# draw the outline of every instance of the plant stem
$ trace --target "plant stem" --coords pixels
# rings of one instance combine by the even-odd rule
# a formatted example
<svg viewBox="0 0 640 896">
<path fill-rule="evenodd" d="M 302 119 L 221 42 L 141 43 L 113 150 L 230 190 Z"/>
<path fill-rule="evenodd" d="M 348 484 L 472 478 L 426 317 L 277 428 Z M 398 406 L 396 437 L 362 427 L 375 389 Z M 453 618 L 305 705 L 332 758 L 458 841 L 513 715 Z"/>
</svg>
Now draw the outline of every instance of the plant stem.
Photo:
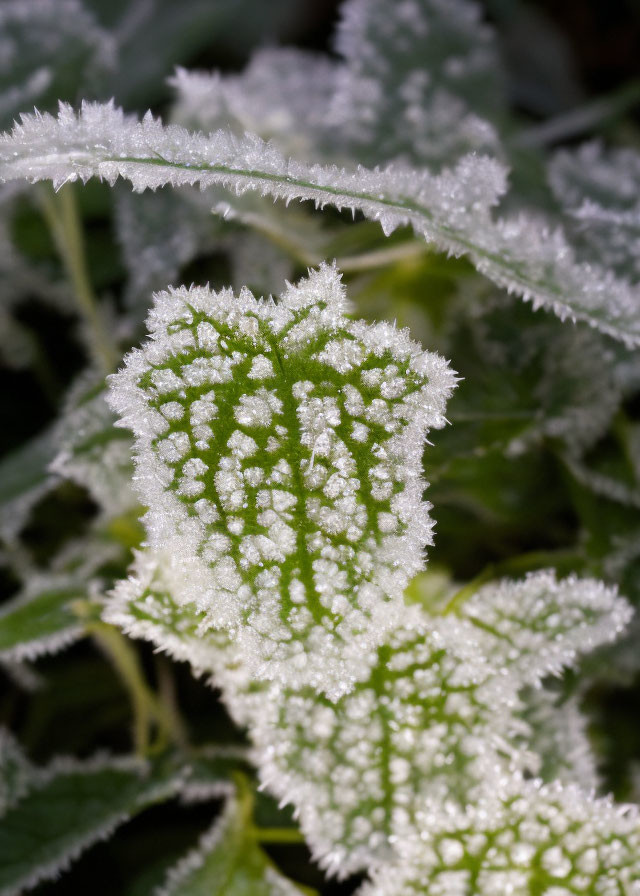
<svg viewBox="0 0 640 896">
<path fill-rule="evenodd" d="M 40 192 L 42 213 L 47 223 L 64 266 L 79 311 L 88 329 L 90 346 L 94 360 L 106 375 L 116 367 L 119 355 L 106 329 L 91 283 L 87 268 L 83 234 L 72 184 L 67 184 L 56 193 L 49 184 L 44 184 Z"/>
<path fill-rule="evenodd" d="M 115 627 L 100 621 L 89 621 L 86 629 L 94 638 L 104 653 L 108 656 L 130 697 L 133 713 L 133 739 L 136 752 L 141 755 L 164 748 L 169 740 L 180 742 L 182 732 L 173 729 L 173 718 L 146 683 L 137 653 L 130 644 Z M 150 731 L 154 722 L 158 730 L 157 743 L 150 744 Z"/>
<path fill-rule="evenodd" d="M 252 827 L 251 831 L 255 839 L 261 843 L 280 844 L 300 844 L 305 842 L 305 838 L 300 831 L 294 828 L 280 827 L 268 827 L 264 828 L 258 827 Z"/>
</svg>

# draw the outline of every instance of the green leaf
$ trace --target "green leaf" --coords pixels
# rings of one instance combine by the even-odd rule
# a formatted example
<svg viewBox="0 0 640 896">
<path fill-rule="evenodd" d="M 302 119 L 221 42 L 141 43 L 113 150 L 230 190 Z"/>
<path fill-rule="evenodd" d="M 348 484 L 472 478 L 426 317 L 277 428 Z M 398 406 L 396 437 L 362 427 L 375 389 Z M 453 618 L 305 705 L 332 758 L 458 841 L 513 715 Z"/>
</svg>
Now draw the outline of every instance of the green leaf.
<svg viewBox="0 0 640 896">
<path fill-rule="evenodd" d="M 192 602 L 206 612 L 208 627 L 228 630 L 262 677 L 305 679 L 334 694 L 348 690 L 365 651 L 378 643 L 401 609 L 401 594 L 411 575 L 423 566 L 422 548 L 430 539 L 430 523 L 420 481 L 422 447 L 427 429 L 444 425 L 443 409 L 454 384 L 454 376 L 440 356 L 421 351 L 404 333 L 387 324 L 369 325 L 346 318 L 346 298 L 336 269 L 325 265 L 295 285 L 289 285 L 279 302 L 256 299 L 245 289 L 237 299 L 231 293 L 192 288 L 160 294 L 148 322 L 153 339 L 127 357 L 126 369 L 112 377 L 112 404 L 136 435 L 137 482 L 143 502 L 150 507 L 145 520 L 152 545 L 192 564 L 181 590 L 181 602 Z"/>
<path fill-rule="evenodd" d="M 188 853 L 176 866 L 169 870 L 165 883 L 154 891 L 154 896 L 301 896 L 303 890 L 287 879 L 278 871 L 258 845 L 251 827 L 251 818 L 241 798 L 234 796 L 229 798 L 222 814 L 213 825 L 201 838 L 196 848 Z"/>
<path fill-rule="evenodd" d="M 87 586 L 68 576 L 48 576 L 31 579 L 26 589 L 16 598 L 2 605 L 0 612 L 0 659 L 8 661 L 32 660 L 41 655 L 59 651 L 83 636 L 84 628 L 73 608 L 74 603 L 87 599 Z"/>
<path fill-rule="evenodd" d="M 55 477 L 49 472 L 48 467 L 56 453 L 55 429 L 49 429 L 6 456 L 0 462 L 0 502 L 1 512 L 0 536 L 10 542 L 16 537 L 26 522 L 32 509 L 42 497 L 55 487 Z"/>
<path fill-rule="evenodd" d="M 171 798 L 175 793 L 178 780 L 174 769 L 160 764 L 154 766 L 131 758 L 98 758 L 81 762 L 70 759 L 57 759 L 51 766 L 35 775 L 30 789 L 14 806 L 6 811 L 0 825 L 0 896 L 12 896 L 58 874 L 94 843 L 108 836 L 126 820 L 154 803 Z"/>
</svg>

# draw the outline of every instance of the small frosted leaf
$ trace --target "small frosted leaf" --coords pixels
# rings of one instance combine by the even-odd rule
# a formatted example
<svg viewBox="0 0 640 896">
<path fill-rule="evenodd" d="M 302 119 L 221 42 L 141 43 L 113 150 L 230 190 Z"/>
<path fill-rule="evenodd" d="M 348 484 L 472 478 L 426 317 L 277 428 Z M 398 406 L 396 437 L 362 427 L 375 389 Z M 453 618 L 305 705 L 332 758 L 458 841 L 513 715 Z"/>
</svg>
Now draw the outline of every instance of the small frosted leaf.
<svg viewBox="0 0 640 896">
<path fill-rule="evenodd" d="M 399 824 L 396 832 L 400 859 L 373 871 L 371 882 L 358 891 L 360 896 L 439 896 L 534 896 L 544 893 L 550 896 L 568 896 L 575 893 L 635 896 L 640 892 L 640 819 L 636 806 L 613 804 L 609 799 L 593 799 L 576 786 L 546 785 L 513 777 L 495 780 L 482 798 L 462 810 L 450 804 L 426 803 L 419 814 L 418 825 Z"/>
<path fill-rule="evenodd" d="M 130 180 L 135 190 L 155 189 L 165 184 L 220 185 L 238 192 L 250 190 L 284 199 L 311 199 L 319 205 L 332 204 L 341 209 L 360 210 L 368 218 L 379 222 L 386 235 L 400 226 L 411 225 L 417 234 L 446 252 L 468 255 L 479 271 L 500 285 L 539 305 L 550 307 L 559 317 L 580 319 L 630 345 L 640 342 L 637 289 L 631 282 L 594 263 L 582 260 L 557 218 L 546 215 L 515 212 L 506 217 L 493 219 L 489 212 L 506 191 L 506 167 L 494 159 L 473 155 L 465 156 L 437 175 L 396 163 L 381 169 L 309 164 L 285 157 L 272 143 L 266 144 L 253 134 L 241 138 L 222 130 L 206 137 L 173 125 L 166 128 L 149 114 L 140 122 L 109 105 L 84 104 L 79 115 L 63 104 L 57 119 L 38 113 L 24 116 L 11 133 L 0 136 L 0 180 L 52 180 L 55 186 L 96 176 L 112 184 L 120 177 Z"/>
<path fill-rule="evenodd" d="M 35 771 L 17 742 L 8 730 L 0 727 L 0 818 L 26 794 L 33 782 Z"/>
<path fill-rule="evenodd" d="M 281 148 L 297 158 L 306 159 L 317 157 L 320 143 L 326 143 L 326 112 L 335 88 L 336 65 L 325 56 L 288 48 L 256 50 L 243 74 L 222 76 L 217 73 L 189 72 L 179 68 L 170 82 L 177 94 L 177 100 L 172 112 L 172 118 L 184 127 L 206 133 L 221 128 L 228 128 L 240 138 L 249 131 L 266 140 L 276 140 Z"/>
<path fill-rule="evenodd" d="M 336 269 L 324 266 L 296 285 L 290 285 L 279 302 L 257 300 L 247 291 L 214 293 L 205 288 L 182 289 L 158 295 L 148 322 L 153 340 L 128 356 L 125 370 L 112 377 L 112 404 L 136 435 L 137 483 L 143 503 L 150 508 L 146 521 L 152 545 L 198 561 L 201 571 L 192 599 L 214 628 L 228 628 L 237 638 L 258 673 L 285 680 L 304 680 L 334 695 L 347 690 L 368 653 L 381 641 L 401 606 L 401 594 L 410 577 L 422 567 L 424 545 L 430 542 L 432 525 L 422 498 L 422 449 L 427 429 L 444 425 L 443 408 L 456 380 L 440 357 L 421 351 L 406 335 L 385 323 L 372 326 L 345 318 L 346 298 Z"/>
<path fill-rule="evenodd" d="M 588 652 L 598 646 L 614 641 L 627 625 L 632 615 L 630 605 L 617 595 L 617 590 L 598 581 L 573 577 L 557 580 L 551 571 L 540 571 L 518 581 L 505 580 L 484 586 L 458 608 L 457 613 L 487 635 L 487 650 L 513 674 L 521 675 L 521 683 L 535 684 L 548 674 L 557 674 L 565 667 L 573 664 L 577 655 Z"/>
<path fill-rule="evenodd" d="M 4 661 L 18 661 L 29 660 L 64 649 L 83 635 L 84 629 L 73 609 L 74 602 L 87 599 L 87 586 L 82 587 L 75 577 L 61 575 L 32 577 L 26 589 L 15 598 L 3 604 L 0 610 L 0 658 Z"/>
<path fill-rule="evenodd" d="M 13 541 L 27 521 L 34 506 L 49 492 L 55 487 L 56 479 L 48 470 L 48 466 L 55 455 L 57 431 L 54 427 L 31 439 L 23 445 L 0 460 L 0 538 L 9 542 Z"/>
<path fill-rule="evenodd" d="M 609 269 L 637 284 L 640 279 L 640 154 L 632 149 L 605 150 L 599 143 L 587 143 L 574 150 L 563 150 L 556 153 L 549 162 L 549 182 L 556 196 L 562 203 L 567 214 L 574 244 L 580 257 Z"/>
<path fill-rule="evenodd" d="M 344 61 L 337 71 L 337 85 L 326 121 L 358 161 L 371 165 L 397 158 L 438 167 L 471 150 L 498 152 L 498 139 L 491 122 L 504 115 L 505 99 L 499 60 L 493 32 L 482 23 L 480 7 L 466 0 L 404 0 L 390 5 L 383 0 L 350 0 L 341 9 L 342 16 L 337 35 L 336 48 Z"/>
<path fill-rule="evenodd" d="M 77 95 L 78 89 L 91 91 L 97 84 L 97 78 L 105 75 L 115 62 L 113 41 L 108 33 L 99 27 L 93 15 L 77 0 L 56 0 L 55 4 L 47 0 L 4 0 L 0 7 L 0 32 L 3 38 L 2 53 L 0 57 L 0 126 L 9 126 L 20 112 L 35 105 L 48 106 L 61 98 L 72 99 Z"/>
<path fill-rule="evenodd" d="M 153 896 L 301 896 L 302 891 L 278 871 L 251 835 L 249 818 L 240 800 L 234 795 L 228 801 L 221 815 L 209 830 L 202 835 L 196 848 L 187 853 L 168 873 L 164 884 L 154 890 Z"/>
<path fill-rule="evenodd" d="M 133 466 L 131 456 L 131 442 L 127 433 L 116 427 L 113 413 L 106 402 L 106 387 L 103 378 L 89 371 L 78 380 L 68 394 L 57 429 L 57 452 L 49 466 L 50 471 L 85 488 L 104 513 L 108 516 L 116 516 L 137 507 L 137 500 L 132 487 Z"/>
<path fill-rule="evenodd" d="M 137 553 L 128 578 L 120 581 L 105 600 L 102 617 L 105 621 L 118 627 L 131 637 L 149 641 L 176 660 L 189 662 L 195 675 L 215 675 L 217 683 L 228 682 L 241 691 L 250 687 L 250 681 L 237 650 L 226 631 L 212 629 L 207 623 L 206 614 L 197 607 L 193 599 L 194 586 L 189 585 L 192 571 L 183 559 L 169 552 L 147 550 Z"/>
<path fill-rule="evenodd" d="M 535 770 L 536 775 L 546 782 L 558 781 L 564 784 L 576 784 L 586 791 L 595 793 L 600 787 L 600 778 L 597 772 L 595 758 L 587 733 L 587 719 L 581 711 L 578 698 L 572 697 L 563 700 L 560 695 L 546 688 L 529 688 L 522 694 L 523 708 L 521 716 L 526 725 L 526 730 L 522 737 L 528 749 L 538 757 L 539 764 Z"/>
</svg>

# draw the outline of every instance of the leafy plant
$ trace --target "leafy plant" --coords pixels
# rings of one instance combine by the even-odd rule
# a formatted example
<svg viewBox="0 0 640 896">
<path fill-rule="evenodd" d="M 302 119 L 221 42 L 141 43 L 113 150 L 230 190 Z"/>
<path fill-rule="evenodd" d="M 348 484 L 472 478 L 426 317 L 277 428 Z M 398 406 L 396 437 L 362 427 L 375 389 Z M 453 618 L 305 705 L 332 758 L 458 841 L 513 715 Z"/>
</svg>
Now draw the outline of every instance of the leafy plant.
<svg viewBox="0 0 640 896">
<path fill-rule="evenodd" d="M 551 150 L 583 121 L 591 134 L 622 115 L 638 93 L 633 86 L 607 103 L 536 126 L 510 107 L 513 72 L 501 61 L 501 39 L 469 0 L 345 0 L 333 57 L 290 49 L 259 49 L 241 75 L 175 71 L 167 123 L 148 112 L 141 120 L 104 99 L 112 87 L 125 104 L 156 92 L 163 66 L 179 61 L 172 46 L 160 47 L 149 70 L 129 62 L 147 45 L 150 8 L 157 35 L 175 32 L 176 46 L 198 46 L 186 18 L 161 0 L 112 9 L 66 0 L 60 17 L 42 0 L 4 4 L 8 47 L 29 74 L 0 101 L 0 115 L 40 103 L 0 138 L 0 263 L 6 283 L 2 356 L 6 366 L 39 383 L 56 419 L 17 425 L 0 468 L 2 558 L 12 590 L 0 609 L 0 665 L 14 684 L 0 738 L 0 894 L 61 892 L 53 878 L 135 816 L 139 818 L 79 862 L 91 870 L 101 847 L 118 870 L 109 887 L 125 894 L 329 894 L 339 878 L 362 896 L 640 894 L 640 816 L 633 802 L 639 741 L 624 712 L 608 717 L 615 700 L 634 701 L 637 660 L 639 437 L 638 155 L 633 148 L 597 143 Z M 23 312 L 35 297 L 39 317 L 80 323 L 65 353 L 83 359 L 54 375 L 41 330 Z M 210 13 L 194 1 L 193 22 Z"/>
</svg>

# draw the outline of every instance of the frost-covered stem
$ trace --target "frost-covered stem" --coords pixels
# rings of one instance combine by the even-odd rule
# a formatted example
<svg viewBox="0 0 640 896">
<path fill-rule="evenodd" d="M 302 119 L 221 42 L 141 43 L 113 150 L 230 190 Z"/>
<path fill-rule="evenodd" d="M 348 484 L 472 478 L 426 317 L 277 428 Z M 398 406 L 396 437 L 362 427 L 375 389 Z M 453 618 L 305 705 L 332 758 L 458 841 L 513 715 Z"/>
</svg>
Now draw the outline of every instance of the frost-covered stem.
<svg viewBox="0 0 640 896">
<path fill-rule="evenodd" d="M 155 696 L 146 684 L 137 654 L 131 645 L 115 627 L 99 621 L 93 621 L 87 624 L 88 633 L 92 635 L 103 652 L 108 656 L 130 697 L 134 717 L 133 732 L 134 748 L 139 755 L 147 755 L 151 750 L 165 747 L 168 740 L 177 740 L 172 724 L 173 720 L 162 703 Z M 158 728 L 157 742 L 151 746 L 149 736 L 150 728 L 155 723 Z"/>
<path fill-rule="evenodd" d="M 188 737 L 186 725 L 180 713 L 171 665 L 164 657 L 157 656 L 155 665 L 158 683 L 158 696 L 168 722 L 173 741 L 184 749 L 188 748 Z"/>
<path fill-rule="evenodd" d="M 42 211 L 64 265 L 78 309 L 88 328 L 90 336 L 90 347 L 98 364 L 105 374 L 111 372 L 118 362 L 119 355 L 104 325 L 87 270 L 83 235 L 74 194 L 74 185 L 68 184 L 56 192 L 47 184 L 40 192 Z"/>
</svg>

